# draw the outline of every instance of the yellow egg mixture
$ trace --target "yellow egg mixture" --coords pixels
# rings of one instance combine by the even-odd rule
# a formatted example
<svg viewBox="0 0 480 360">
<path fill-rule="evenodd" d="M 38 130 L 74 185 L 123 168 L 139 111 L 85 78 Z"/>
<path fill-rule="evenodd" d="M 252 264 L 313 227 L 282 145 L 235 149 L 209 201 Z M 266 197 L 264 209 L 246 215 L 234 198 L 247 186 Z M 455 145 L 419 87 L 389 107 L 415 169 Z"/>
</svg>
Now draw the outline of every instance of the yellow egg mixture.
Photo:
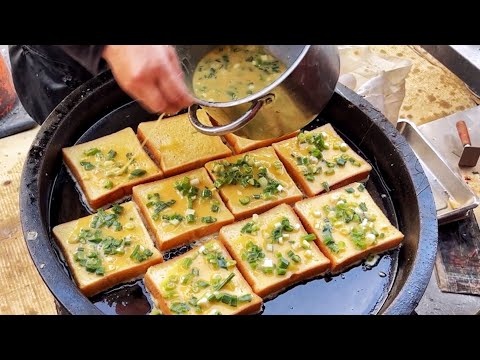
<svg viewBox="0 0 480 360">
<path fill-rule="evenodd" d="M 211 51 L 201 59 L 196 68 L 193 77 L 193 89 L 196 96 L 201 99 L 213 102 L 225 102 L 232 101 L 244 98 L 257 92 L 264 88 L 279 78 L 286 69 L 285 65 L 266 51 L 263 46 L 257 45 L 223 45 Z"/>
<path fill-rule="evenodd" d="M 86 143 L 77 145 L 71 148 L 64 149 L 71 158 L 73 164 L 79 173 L 87 192 L 90 193 L 92 198 L 102 195 L 130 182 L 159 173 L 160 171 L 153 161 L 143 150 L 132 129 L 128 128 L 114 134 Z"/>
<path fill-rule="evenodd" d="M 313 228 L 322 249 L 335 266 L 359 254 L 379 247 L 384 243 L 400 240 L 404 237 L 390 222 L 368 193 L 363 184 L 359 183 L 354 183 L 346 187 L 333 191 L 326 195 L 301 201 L 295 206 Z"/>
<path fill-rule="evenodd" d="M 318 193 L 322 191 L 328 191 L 329 187 L 350 177 L 357 172 L 369 171 L 372 167 L 359 156 L 343 141 L 329 124 L 327 124 L 315 130 L 298 134 L 297 137 L 274 144 L 273 146 L 282 157 L 291 164 L 294 169 L 303 175 L 313 193 Z"/>
<path fill-rule="evenodd" d="M 148 272 L 148 276 L 153 280 L 154 286 L 158 288 L 171 313 L 176 314 L 191 314 L 224 315 L 238 312 L 244 307 L 260 300 L 253 292 L 236 267 L 236 262 L 232 260 L 226 251 L 217 240 L 211 240 L 200 247 L 193 249 L 184 255 L 152 268 Z"/>
<path fill-rule="evenodd" d="M 303 227 L 291 208 L 287 205 L 283 204 L 263 214 L 255 216 L 240 224 L 235 224 L 225 227 L 222 231 L 222 235 L 230 244 L 236 258 L 245 263 L 245 268 L 255 280 L 255 290 L 260 290 L 272 285 L 277 282 L 289 277 L 294 273 L 300 273 L 315 266 L 327 265 L 329 261 L 320 251 L 314 241 L 316 237 L 312 234 L 307 234 Z"/>
<path fill-rule="evenodd" d="M 263 148 L 241 155 L 233 156 L 225 159 L 207 163 L 206 167 L 214 177 L 216 186 L 222 193 L 227 200 L 230 208 L 234 214 L 240 213 L 248 209 L 254 209 L 265 203 L 275 201 L 279 199 L 294 196 L 301 197 L 301 193 L 292 180 L 283 165 L 274 152 L 272 147 Z"/>
<path fill-rule="evenodd" d="M 134 188 L 134 195 L 146 209 L 146 212 L 155 226 L 154 230 L 163 243 L 189 231 L 227 220 L 233 220 L 233 217 L 223 203 L 204 168 L 193 171 L 156 182 L 142 185 Z"/>
<path fill-rule="evenodd" d="M 72 270 L 77 274 L 77 278 L 84 284 L 92 282 L 104 275 L 127 268 L 140 263 L 152 257 L 160 257 L 159 252 L 155 248 L 132 201 L 121 205 L 117 205 L 106 211 L 101 210 L 94 215 L 84 217 L 74 221 L 56 226 L 53 231 L 61 243 L 63 248 L 68 249 L 65 253 L 69 260 Z"/>
</svg>

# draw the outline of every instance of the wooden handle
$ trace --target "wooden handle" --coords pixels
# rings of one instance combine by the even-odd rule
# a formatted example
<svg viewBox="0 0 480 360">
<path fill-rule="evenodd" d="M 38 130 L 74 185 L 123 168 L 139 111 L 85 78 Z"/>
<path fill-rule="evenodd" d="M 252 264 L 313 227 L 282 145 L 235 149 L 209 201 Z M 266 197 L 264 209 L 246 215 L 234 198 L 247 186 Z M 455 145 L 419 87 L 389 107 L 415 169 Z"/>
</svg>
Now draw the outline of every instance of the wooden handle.
<svg viewBox="0 0 480 360">
<path fill-rule="evenodd" d="M 468 129 L 466 125 L 465 121 L 461 120 L 456 123 L 456 127 L 463 146 L 470 145 L 471 145 L 471 143 L 469 134 Z"/>
</svg>

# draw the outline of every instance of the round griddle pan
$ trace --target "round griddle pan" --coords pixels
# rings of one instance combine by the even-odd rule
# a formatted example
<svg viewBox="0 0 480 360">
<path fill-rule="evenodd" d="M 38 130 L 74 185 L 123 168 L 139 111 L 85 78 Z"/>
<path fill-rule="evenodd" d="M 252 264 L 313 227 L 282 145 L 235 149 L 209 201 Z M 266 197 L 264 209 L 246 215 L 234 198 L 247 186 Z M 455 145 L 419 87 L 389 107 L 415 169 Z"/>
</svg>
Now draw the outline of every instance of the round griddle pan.
<svg viewBox="0 0 480 360">
<path fill-rule="evenodd" d="M 433 268 L 437 243 L 437 221 L 433 197 L 428 181 L 418 160 L 405 140 L 386 119 L 365 100 L 344 86 L 338 85 L 336 92 L 327 106 L 317 119 L 306 127 L 307 131 L 330 122 L 352 147 L 371 163 L 374 169 L 367 184 L 368 190 L 390 219 L 405 235 L 402 247 L 384 254 L 373 268 L 362 264 L 334 277 L 323 277 L 293 287 L 265 303 L 263 314 L 411 314 L 417 305 L 429 281 Z M 147 314 L 152 305 L 141 280 L 122 285 L 89 299 L 78 290 L 56 245 L 51 232 L 53 226 L 88 214 L 62 162 L 61 149 L 115 132 L 129 126 L 135 130 L 140 122 L 153 120 L 157 117 L 146 112 L 119 89 L 110 72 L 104 72 L 80 87 L 59 104 L 42 126 L 30 150 L 24 167 L 20 192 L 21 222 L 30 254 L 41 276 L 65 312 L 72 314 Z M 188 250 L 188 245 L 164 255 L 166 259 Z"/>
</svg>

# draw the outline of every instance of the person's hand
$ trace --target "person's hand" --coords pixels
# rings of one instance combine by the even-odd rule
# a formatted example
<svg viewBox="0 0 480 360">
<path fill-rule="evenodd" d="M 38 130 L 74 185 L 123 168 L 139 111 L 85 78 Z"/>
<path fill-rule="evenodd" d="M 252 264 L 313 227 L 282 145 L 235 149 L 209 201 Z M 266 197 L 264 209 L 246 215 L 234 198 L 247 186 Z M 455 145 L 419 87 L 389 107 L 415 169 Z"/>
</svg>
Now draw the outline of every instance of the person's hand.
<svg viewBox="0 0 480 360">
<path fill-rule="evenodd" d="M 193 103 L 193 99 L 183 81 L 183 74 L 174 48 L 168 45 L 106 45 L 102 55 L 109 65 L 116 80 L 120 87 L 127 93 L 142 104 L 148 110 L 155 113 L 164 112 L 168 114 L 173 114 Z"/>
</svg>

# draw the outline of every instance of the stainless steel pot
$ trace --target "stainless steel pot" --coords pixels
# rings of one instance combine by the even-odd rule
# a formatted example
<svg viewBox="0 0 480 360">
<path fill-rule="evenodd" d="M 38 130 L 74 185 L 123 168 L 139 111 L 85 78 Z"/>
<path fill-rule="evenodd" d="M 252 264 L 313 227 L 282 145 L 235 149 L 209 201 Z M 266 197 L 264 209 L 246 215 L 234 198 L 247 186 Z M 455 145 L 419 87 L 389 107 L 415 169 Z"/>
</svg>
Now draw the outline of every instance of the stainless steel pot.
<svg viewBox="0 0 480 360">
<path fill-rule="evenodd" d="M 337 48 L 332 45 L 263 45 L 269 52 L 285 64 L 288 69 L 276 81 L 256 93 L 240 100 L 225 102 L 211 102 L 195 98 L 195 104 L 189 108 L 189 115 L 191 123 L 198 131 L 208 135 L 223 135 L 232 132 L 239 136 L 255 140 L 279 137 L 302 128 L 313 120 L 321 111 L 328 102 L 333 94 L 339 77 L 340 64 Z M 186 83 L 193 95 L 193 88 L 192 79 L 196 66 L 203 56 L 218 45 L 177 45 L 176 49 L 182 64 Z M 201 123 L 196 116 L 196 112 L 200 106 L 214 119 L 218 126 L 208 126 Z"/>
</svg>

